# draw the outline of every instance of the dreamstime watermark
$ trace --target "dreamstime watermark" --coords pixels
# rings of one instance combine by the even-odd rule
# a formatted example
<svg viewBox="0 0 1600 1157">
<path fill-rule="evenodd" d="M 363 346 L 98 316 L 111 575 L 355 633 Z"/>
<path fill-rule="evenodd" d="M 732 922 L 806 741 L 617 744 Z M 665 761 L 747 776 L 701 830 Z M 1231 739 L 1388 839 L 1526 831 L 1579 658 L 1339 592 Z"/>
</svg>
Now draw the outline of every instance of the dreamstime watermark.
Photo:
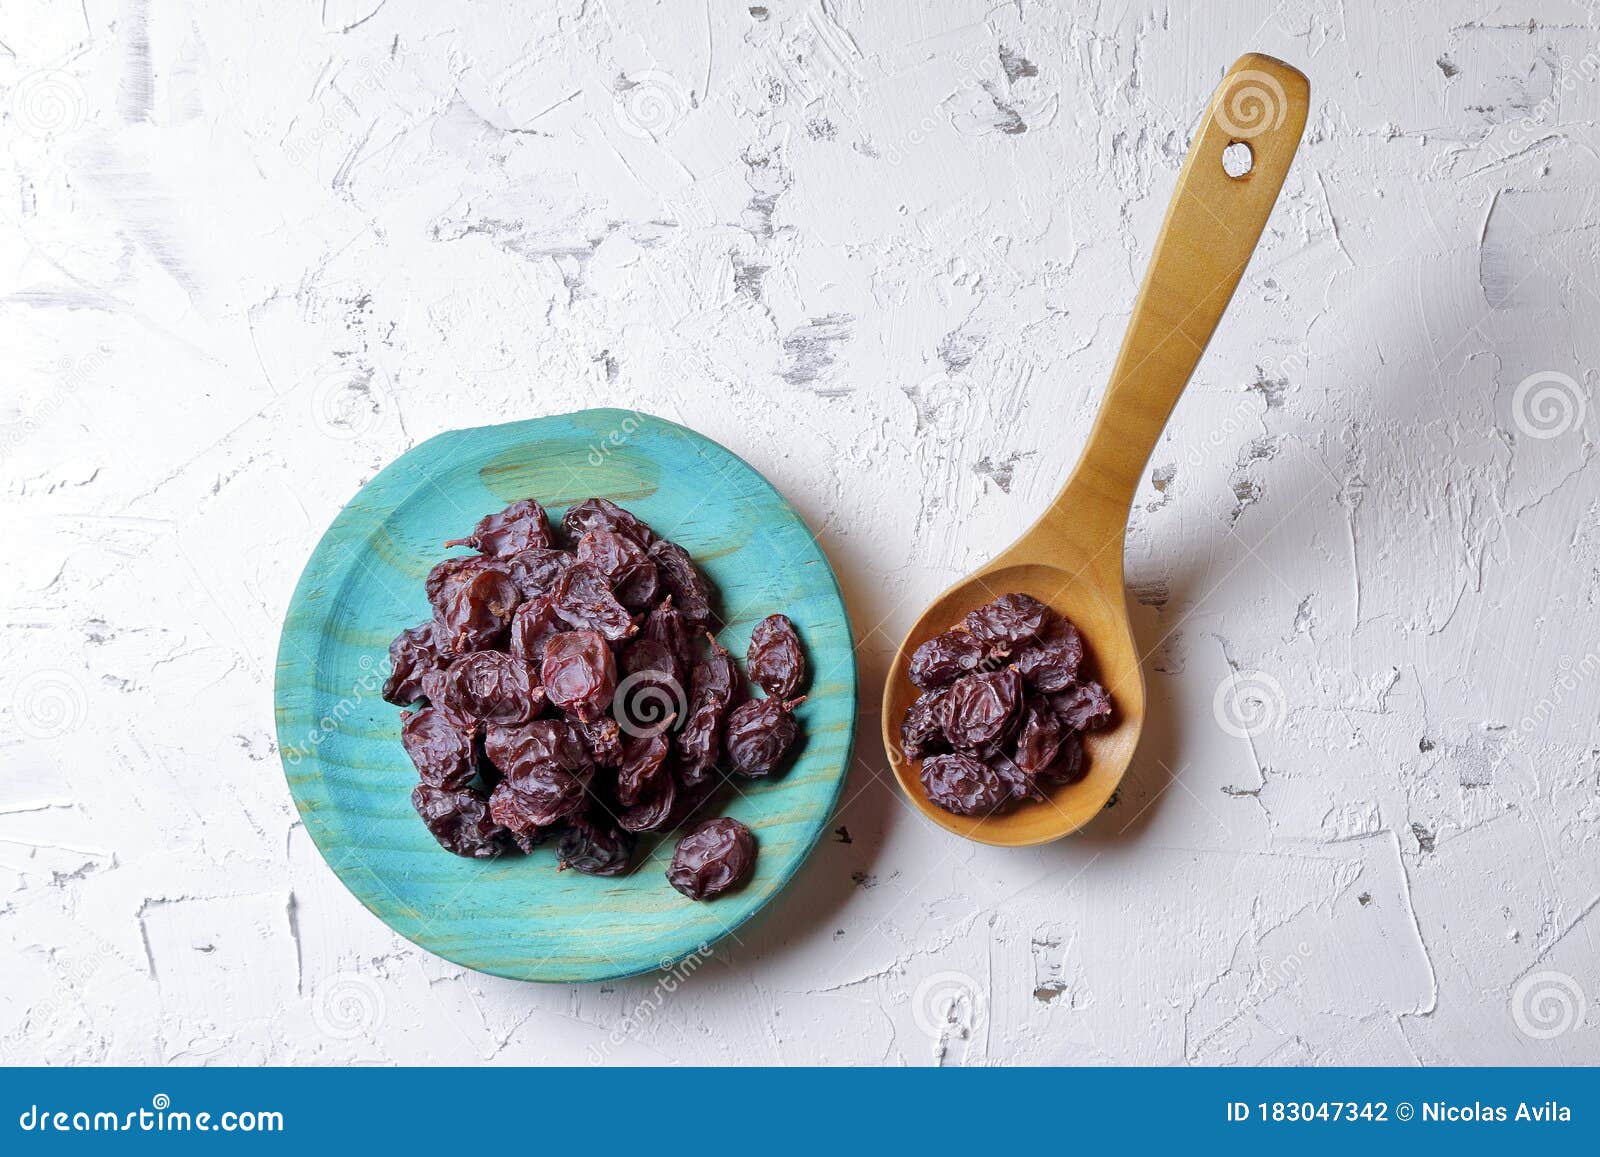
<svg viewBox="0 0 1600 1157">
<path fill-rule="evenodd" d="M 85 95 L 82 86 L 74 76 L 58 68 L 45 68 L 25 75 L 15 84 L 11 99 L 12 115 L 19 127 L 30 136 L 42 139 L 49 139 L 77 128 L 84 121 Z"/>
<path fill-rule="evenodd" d="M 1279 681 L 1263 670 L 1231 671 L 1219 684 L 1213 697 L 1213 712 L 1216 722 L 1223 731 L 1236 738 L 1251 739 L 1279 726 L 1287 712 L 1285 692 Z"/>
<path fill-rule="evenodd" d="M 392 407 L 392 402 L 373 369 L 362 367 L 345 367 L 323 374 L 313 389 L 310 402 L 314 427 L 328 437 L 343 441 L 355 440 L 374 432 L 383 426 Z"/>
<path fill-rule="evenodd" d="M 323 1034 L 336 1040 L 349 1040 L 371 1036 L 383 1025 L 387 1014 L 387 1002 L 379 985 L 367 975 L 354 972 L 341 972 L 321 980 L 313 994 L 311 1012 L 314 1023 Z"/>
<path fill-rule="evenodd" d="M 621 731 L 634 738 L 653 738 L 686 721 L 688 705 L 686 691 L 678 679 L 660 671 L 646 668 L 628 675 L 618 683 L 612 699 L 612 713 Z"/>
<path fill-rule="evenodd" d="M 21 677 L 13 687 L 10 706 L 16 729 L 25 736 L 39 740 L 58 739 L 78 729 L 87 716 L 87 696 L 84 686 L 75 675 L 60 669 L 33 671 Z"/>
<path fill-rule="evenodd" d="M 913 1018 L 920 1031 L 935 1041 L 943 1042 L 953 1038 L 968 1039 L 984 1016 L 987 1004 L 986 994 L 975 978 L 960 971 L 945 971 L 931 975 L 919 983 L 912 1000 Z"/>
<path fill-rule="evenodd" d="M 30 1044 L 37 1045 L 43 1035 L 40 1026 L 49 1024 L 64 1013 L 78 1009 L 83 1005 L 82 988 L 104 963 L 114 958 L 115 954 L 108 943 L 97 941 L 93 951 L 81 958 L 68 958 L 64 966 L 52 975 L 51 984 L 42 1000 L 32 1005 L 27 1015 L 0 1040 L 0 1057 L 12 1058 L 22 1055 Z"/>
<path fill-rule="evenodd" d="M 1281 126 L 1288 112 L 1288 98 L 1280 82 L 1272 75 L 1256 70 L 1245 70 L 1230 79 L 1230 86 L 1225 95 L 1217 102 L 1217 122 L 1233 139 L 1247 141 Z"/>
<path fill-rule="evenodd" d="M 690 95 L 671 74 L 662 71 L 650 70 L 620 76 L 614 87 L 614 112 L 617 124 L 629 135 L 658 142 L 682 121 L 691 107 Z"/>
<path fill-rule="evenodd" d="M 55 388 L 35 411 L 23 414 L 0 431 L 0 450 L 9 452 L 16 449 L 65 406 L 67 399 L 74 395 L 95 373 L 111 360 L 111 349 L 102 345 L 79 357 L 62 357 L 58 363 Z"/>
<path fill-rule="evenodd" d="M 1576 979 L 1563 972 L 1547 970 L 1526 975 L 1516 986 L 1511 995 L 1510 1006 L 1513 1019 L 1518 1029 L 1527 1037 L 1537 1040 L 1553 1039 L 1579 1026 L 1584 1022 L 1587 1011 L 1586 995 Z"/>
<path fill-rule="evenodd" d="M 157 1092 L 151 1099 L 150 1106 L 127 1111 L 54 1109 L 33 1104 L 18 1116 L 18 1126 L 25 1133 L 68 1133 L 137 1132 L 152 1133 L 223 1132 L 283 1132 L 285 1128 L 284 1113 L 274 1110 L 224 1110 L 220 1112 L 173 1110 L 170 1095 Z"/>
<path fill-rule="evenodd" d="M 588 448 L 587 460 L 591 466 L 598 467 L 604 464 L 614 451 L 628 444 L 632 437 L 645 423 L 648 416 L 636 410 L 628 414 L 617 426 L 595 442 L 591 442 Z"/>
<path fill-rule="evenodd" d="M 1519 431 L 1528 437 L 1540 440 L 1554 439 L 1581 425 L 1586 414 L 1587 398 L 1584 390 L 1574 378 L 1560 371 L 1546 370 L 1527 375 L 1515 388 L 1512 398 L 1512 417 Z"/>
<path fill-rule="evenodd" d="M 340 134 L 359 117 L 356 107 L 357 96 L 369 96 L 379 91 L 387 78 L 399 71 L 400 62 L 392 57 L 384 57 L 376 61 L 362 58 L 345 67 L 337 78 L 337 91 L 341 98 L 327 106 L 319 103 L 317 117 L 297 120 L 283 143 L 284 154 L 291 164 L 301 168 L 312 160 L 326 142 L 340 138 Z"/>
<path fill-rule="evenodd" d="M 367 702 L 381 689 L 384 679 L 373 656 L 364 654 L 358 660 L 358 667 L 362 673 L 348 693 L 309 730 L 301 743 L 282 749 L 283 759 L 291 766 L 297 766 L 309 755 L 313 753 L 351 717 L 363 704 Z"/>
<path fill-rule="evenodd" d="M 1519 720 L 1515 733 L 1519 740 L 1529 738 L 1535 729 L 1551 720 L 1570 694 L 1600 671 L 1600 654 L 1590 650 L 1575 662 L 1568 656 L 1563 656 L 1558 663 L 1559 670 L 1553 690 L 1539 700 L 1530 711 Z"/>
<path fill-rule="evenodd" d="M 709 945 L 703 942 L 690 954 L 678 960 L 666 959 L 659 964 L 664 973 L 658 977 L 650 992 L 640 999 L 611 1029 L 604 1041 L 590 1045 L 587 1055 L 590 1065 L 601 1065 L 620 1047 L 640 1034 L 656 1017 L 668 1000 L 713 954 Z"/>
</svg>

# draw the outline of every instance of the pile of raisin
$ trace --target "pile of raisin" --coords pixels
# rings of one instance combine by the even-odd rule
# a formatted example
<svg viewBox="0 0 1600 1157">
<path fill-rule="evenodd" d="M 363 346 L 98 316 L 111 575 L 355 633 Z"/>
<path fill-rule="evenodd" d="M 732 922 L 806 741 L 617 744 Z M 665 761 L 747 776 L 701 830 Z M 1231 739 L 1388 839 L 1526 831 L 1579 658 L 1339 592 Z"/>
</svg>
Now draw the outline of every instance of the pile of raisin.
<svg viewBox="0 0 1600 1157">
<path fill-rule="evenodd" d="M 714 590 L 685 551 L 609 500 L 591 498 L 567 509 L 557 530 L 538 501 L 527 498 L 481 520 L 469 536 L 446 543 L 478 552 L 440 561 L 425 579 L 432 618 L 399 634 L 389 648 L 392 669 L 382 696 L 402 708 L 401 742 L 420 774 L 411 803 L 439 844 L 457 855 L 486 859 L 554 840 L 558 866 L 597 876 L 620 876 L 634 868 L 639 836 L 697 825 L 679 840 L 667 874 L 671 885 L 694 900 L 709 899 L 745 883 L 754 868 L 757 841 L 747 827 L 732 818 L 714 818 L 713 800 L 733 772 L 752 779 L 772 775 L 786 765 L 800 736 L 794 710 L 806 668 L 801 642 L 788 618 L 775 614 L 756 626 L 747 656 L 748 675 L 768 697 L 751 699 L 734 658 L 715 640 Z"/>
<path fill-rule="evenodd" d="M 922 692 L 908 709 L 902 723 L 902 750 L 907 759 L 921 762 L 920 779 L 928 799 L 941 808 L 962 815 L 990 815 L 1004 810 L 1023 800 L 1044 800 L 1047 787 L 1078 781 L 1087 771 L 1081 734 L 1110 723 L 1114 706 L 1104 686 L 1086 676 L 1084 642 L 1073 624 L 1033 597 L 1015 592 L 969 612 L 960 626 L 921 643 L 910 658 L 909 677 Z"/>
</svg>

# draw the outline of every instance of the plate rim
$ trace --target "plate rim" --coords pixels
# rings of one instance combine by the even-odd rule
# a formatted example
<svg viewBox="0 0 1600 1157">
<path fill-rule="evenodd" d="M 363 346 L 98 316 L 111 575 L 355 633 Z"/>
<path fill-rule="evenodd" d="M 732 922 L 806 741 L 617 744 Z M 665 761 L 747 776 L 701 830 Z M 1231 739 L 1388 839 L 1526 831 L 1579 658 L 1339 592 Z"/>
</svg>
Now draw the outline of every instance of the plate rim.
<svg viewBox="0 0 1600 1157">
<path fill-rule="evenodd" d="M 858 646 L 847 603 L 833 563 L 818 536 L 788 497 L 749 461 L 715 439 L 683 425 L 639 409 L 597 407 L 441 431 L 404 450 L 358 488 L 341 506 L 308 554 L 283 613 L 275 659 L 273 690 L 274 730 L 285 787 L 304 828 L 323 863 L 343 887 L 388 930 L 418 948 L 462 968 L 525 983 L 603 983 L 670 969 L 685 959 L 721 941 L 766 911 L 790 886 L 814 853 L 850 777 L 860 720 Z M 295 642 L 301 632 L 290 630 L 313 589 L 327 589 L 329 580 L 348 568 L 350 556 L 339 556 L 330 542 L 338 531 L 357 522 L 357 499 L 388 476 L 399 477 L 403 460 L 433 444 L 486 431 L 566 419 L 641 420 L 664 427 L 691 441 L 704 442 L 745 468 L 771 490 L 796 523 L 805 529 L 824 563 L 830 588 L 839 606 L 849 652 L 847 693 L 849 712 L 840 765 L 821 820 L 785 874 L 757 904 L 710 937 L 640 966 L 532 976 L 461 960 L 436 947 L 420 942 L 393 924 L 348 882 L 319 835 L 320 822 L 309 813 L 316 811 L 295 787 L 290 769 L 320 760 L 315 750 L 291 766 L 288 753 L 299 748 L 287 735 L 292 721 L 315 723 L 289 711 L 284 693 L 314 670 L 316 660 Z M 431 480 L 421 476 L 390 504 L 391 514 Z"/>
</svg>

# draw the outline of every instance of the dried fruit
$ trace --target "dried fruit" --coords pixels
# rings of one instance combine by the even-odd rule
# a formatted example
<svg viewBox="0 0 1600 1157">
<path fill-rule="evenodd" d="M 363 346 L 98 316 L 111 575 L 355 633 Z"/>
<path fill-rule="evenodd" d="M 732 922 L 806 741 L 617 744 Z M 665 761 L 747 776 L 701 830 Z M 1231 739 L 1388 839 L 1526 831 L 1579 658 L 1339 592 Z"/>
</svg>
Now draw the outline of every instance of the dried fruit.
<svg viewBox="0 0 1600 1157">
<path fill-rule="evenodd" d="M 482 794 L 471 788 L 452 790 L 420 782 L 412 791 L 412 805 L 440 845 L 458 855 L 474 858 L 491 858 L 505 850 L 508 837 L 507 831 L 492 819 L 487 802 Z"/>
<path fill-rule="evenodd" d="M 947 739 L 958 749 L 974 750 L 1005 739 L 1017 723 L 1022 701 L 1022 679 L 1014 668 L 1008 667 L 997 671 L 964 676 L 950 687 L 942 706 L 941 723 Z"/>
<path fill-rule="evenodd" d="M 1082 677 L 1085 655 L 1084 643 L 1075 626 L 1029 595 L 1009 593 L 967 614 L 961 626 L 924 642 L 911 656 L 909 678 L 924 691 L 907 709 L 901 723 L 901 745 L 906 758 L 921 761 L 920 778 L 929 801 L 942 808 L 962 815 L 989 815 L 1022 800 L 1043 800 L 1045 788 L 1076 782 L 1088 774 L 1082 732 L 1109 724 L 1113 711 L 1112 699 L 1101 684 Z M 983 667 L 1007 661 L 1011 664 L 994 671 Z"/>
<path fill-rule="evenodd" d="M 580 814 L 569 818 L 567 828 L 558 842 L 556 852 L 559 869 L 570 868 L 584 874 L 609 877 L 623 875 L 630 869 L 635 837 L 607 821 Z"/>
<path fill-rule="evenodd" d="M 1079 730 L 1094 730 L 1106 726 L 1110 721 L 1113 711 L 1113 703 L 1106 689 L 1097 682 L 1090 680 L 1074 684 L 1061 693 L 1050 697 L 1051 706 L 1067 727 Z"/>
<path fill-rule="evenodd" d="M 930 690 L 946 686 L 963 676 L 978 669 L 986 657 L 986 649 L 975 637 L 963 631 L 949 631 L 925 641 L 915 649 L 910 660 L 908 672 L 911 680 L 919 689 Z"/>
<path fill-rule="evenodd" d="M 704 822 L 678 841 L 667 874 L 668 880 L 675 889 L 693 900 L 712 899 L 744 883 L 752 873 L 757 853 L 755 837 L 746 825 L 729 817 L 720 817 Z"/>
<path fill-rule="evenodd" d="M 479 651 L 460 657 L 444 672 L 439 697 L 439 705 L 459 719 L 498 724 L 513 724 L 525 722 L 535 717 L 544 706 L 545 696 L 529 666 L 506 653 L 495 651 Z"/>
<path fill-rule="evenodd" d="M 541 672 L 546 695 L 552 704 L 580 721 L 591 722 L 600 718 L 609 707 L 618 681 L 614 658 L 601 633 L 590 630 L 576 630 L 552 636 L 546 643 Z"/>
<path fill-rule="evenodd" d="M 556 614 L 573 629 L 596 631 L 609 641 L 616 642 L 633 635 L 638 628 L 631 615 L 614 597 L 607 579 L 598 569 L 586 563 L 575 563 L 563 572 L 553 588 L 552 599 Z"/>
<path fill-rule="evenodd" d="M 989 646 L 1007 651 L 1036 637 L 1054 618 L 1054 612 L 1044 604 L 1024 593 L 1006 594 L 968 613 L 963 621 L 966 628 L 976 639 Z"/>
<path fill-rule="evenodd" d="M 772 774 L 780 766 L 791 749 L 798 735 L 798 724 L 791 711 L 804 699 L 785 701 L 775 699 L 748 700 L 729 715 L 726 732 L 727 753 L 734 770 L 748 777 L 757 778 Z"/>
<path fill-rule="evenodd" d="M 389 652 L 391 671 L 382 690 L 382 696 L 386 701 L 399 706 L 409 706 L 423 697 L 423 678 L 442 664 L 433 640 L 434 626 L 431 621 L 405 630 L 390 643 Z"/>
<path fill-rule="evenodd" d="M 902 751 L 905 758 L 918 762 L 930 755 L 949 751 L 949 744 L 944 734 L 942 722 L 942 704 L 948 692 L 944 689 L 923 692 L 904 715 L 901 731 Z"/>
<path fill-rule="evenodd" d="M 459 855 L 483 858 L 518 849 L 525 853 L 556 836 L 558 866 L 593 875 L 617 876 L 630 870 L 637 832 L 673 830 L 704 818 L 726 777 L 716 767 L 722 758 L 749 777 L 771 774 L 792 754 L 800 731 L 792 712 L 805 677 L 804 649 L 791 621 L 773 614 L 752 632 L 749 669 L 770 698 L 745 705 L 745 681 L 733 659 L 704 628 L 714 620 L 712 587 L 682 547 L 658 537 L 632 513 L 598 497 L 571 506 L 562 518 L 559 543 L 539 502 L 525 499 L 480 520 L 471 535 L 448 544 L 473 546 L 484 553 L 449 557 L 430 569 L 424 584 L 434 617 L 394 639 L 384 696 L 402 707 L 401 742 L 419 772 L 412 803 L 440 845 Z M 742 824 L 713 820 L 683 840 L 680 889 L 708 898 L 748 877 L 755 855 L 754 838 Z"/>
<path fill-rule="evenodd" d="M 973 756 L 959 753 L 931 756 L 922 763 L 920 779 L 930 801 L 950 812 L 963 815 L 988 815 L 1012 798 L 1012 791 L 996 771 Z"/>
<path fill-rule="evenodd" d="M 506 556 L 532 549 L 548 548 L 553 540 L 546 513 L 541 505 L 533 499 L 524 499 L 481 519 L 470 536 L 445 543 L 446 547 L 465 545 L 490 556 Z"/>
<path fill-rule="evenodd" d="M 763 689 L 767 696 L 779 699 L 792 699 L 798 692 L 805 678 L 805 661 L 799 638 L 791 621 L 783 614 L 774 614 L 763 620 L 753 629 L 747 655 L 747 669 L 750 679 Z"/>
<path fill-rule="evenodd" d="M 402 713 L 401 742 L 416 767 L 422 782 L 456 792 L 468 786 L 478 773 L 477 746 L 478 733 L 475 725 L 466 726 L 436 707 L 425 707 L 415 712 Z"/>
</svg>

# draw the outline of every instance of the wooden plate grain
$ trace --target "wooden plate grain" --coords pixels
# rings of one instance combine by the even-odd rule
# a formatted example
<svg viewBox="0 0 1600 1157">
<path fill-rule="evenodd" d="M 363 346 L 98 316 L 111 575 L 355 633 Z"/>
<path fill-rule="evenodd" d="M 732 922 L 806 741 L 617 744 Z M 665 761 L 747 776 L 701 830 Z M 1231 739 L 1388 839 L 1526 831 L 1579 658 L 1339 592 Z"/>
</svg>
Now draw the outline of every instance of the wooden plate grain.
<svg viewBox="0 0 1600 1157">
<path fill-rule="evenodd" d="M 499 976 L 540 981 L 596 981 L 647 972 L 703 951 L 762 909 L 791 879 L 827 824 L 847 774 L 855 732 L 857 683 L 851 630 L 833 570 L 799 514 L 756 470 L 719 445 L 674 423 L 626 410 L 591 411 L 443 434 L 409 451 L 362 488 L 321 539 L 299 581 L 283 628 L 277 664 L 275 723 L 289 789 L 306 827 L 328 864 L 365 906 L 401 935 L 451 961 Z M 756 873 L 745 888 L 708 904 L 691 902 L 669 887 L 663 875 L 673 842 L 646 837 L 635 873 L 608 880 L 557 871 L 551 848 L 485 862 L 457 858 L 437 846 L 408 803 L 416 775 L 398 740 L 399 711 L 380 699 L 390 639 L 429 614 L 422 581 L 449 538 L 466 534 L 479 516 L 522 497 L 537 497 L 557 517 L 567 505 L 590 496 L 611 498 L 687 549 L 720 590 L 724 646 L 742 658 L 755 622 L 779 610 L 795 621 L 812 661 L 808 700 L 798 709 L 805 743 L 786 775 L 741 786 L 723 809 L 755 831 L 761 848 Z"/>
</svg>

